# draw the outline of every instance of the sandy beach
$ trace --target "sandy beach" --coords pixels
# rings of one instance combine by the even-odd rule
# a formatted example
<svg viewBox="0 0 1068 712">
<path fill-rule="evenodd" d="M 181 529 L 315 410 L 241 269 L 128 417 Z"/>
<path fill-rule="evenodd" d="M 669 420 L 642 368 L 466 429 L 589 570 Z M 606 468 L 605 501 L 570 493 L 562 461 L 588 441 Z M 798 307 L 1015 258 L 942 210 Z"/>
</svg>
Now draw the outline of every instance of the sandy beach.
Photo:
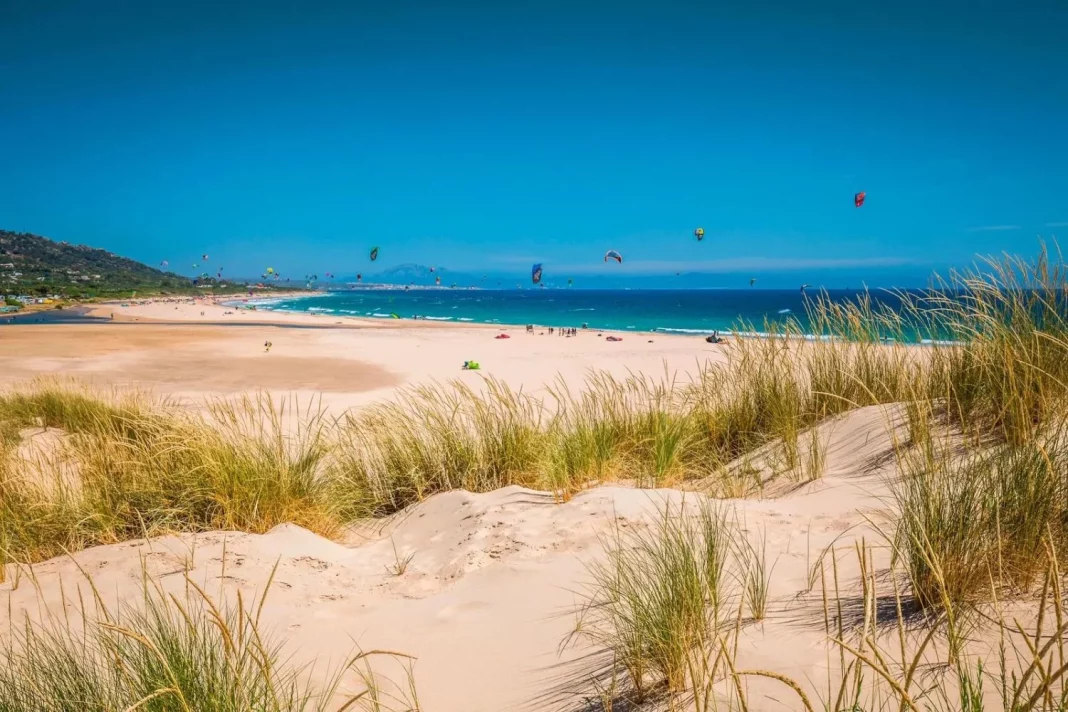
<svg viewBox="0 0 1068 712">
<path fill-rule="evenodd" d="M 188 577 L 226 601 L 238 591 L 247 602 L 262 594 L 275 563 L 279 567 L 262 616 L 267 629 L 282 636 L 297 662 L 315 662 L 321 676 L 358 647 L 397 650 L 413 656 L 421 704 L 426 712 L 498 712 L 502 710 L 585 710 L 597 679 L 603 685 L 611 662 L 603 649 L 573 639 L 590 562 L 602 556 L 601 542 L 617 526 L 646 528 L 666 502 L 700 502 L 702 494 L 612 486 L 591 489 L 562 504 L 548 494 L 514 486 L 481 495 L 460 491 L 437 494 L 393 517 L 329 540 L 289 524 L 262 534 L 219 532 L 167 537 L 92 548 L 24 569 L 9 565 L 8 581 L 0 585 L 0 625 L 39 615 L 41 599 L 55 610 L 73 611 L 72 592 L 86 591 L 86 574 L 111 605 L 137 598 L 143 570 L 167 592 L 178 593 Z M 126 306 L 102 305 L 92 312 L 115 323 L 6 326 L 0 332 L 0 379 L 6 387 L 39 376 L 68 377 L 99 386 L 146 388 L 191 404 L 261 389 L 307 401 L 318 399 L 335 415 L 391 397 L 399 388 L 455 379 L 479 389 L 488 376 L 538 395 L 559 379 L 577 393 L 589 372 L 671 374 L 684 381 L 702 362 L 726 360 L 729 346 L 707 344 L 702 338 L 631 333 L 615 344 L 591 331 L 567 338 L 517 327 L 475 327 L 236 311 L 219 303 L 154 304 Z M 766 498 L 731 501 L 746 536 L 762 541 L 772 570 L 767 618 L 742 629 L 736 664 L 747 668 L 772 670 L 803 682 L 814 697 L 826 679 L 830 659 L 819 588 L 814 588 L 813 567 L 835 546 L 839 579 L 854 596 L 861 590 L 855 546 L 866 541 L 876 566 L 885 567 L 890 556 L 881 533 L 893 465 L 895 411 L 876 405 L 821 423 L 817 437 L 827 445 L 825 473 L 815 482 L 769 492 Z M 797 709 L 795 698 L 773 679 L 754 678 L 745 682 L 751 710 Z M 481 362 L 481 372 L 460 370 L 469 358 Z M 410 553 L 410 564 L 399 574 L 390 568 Z M 726 681 L 719 680 L 714 690 L 726 695 Z M 759 455 L 745 466 L 764 467 Z"/>
<path fill-rule="evenodd" d="M 627 334 L 622 342 L 608 342 L 595 331 L 581 331 L 576 337 L 550 336 L 544 327 L 529 335 L 523 327 L 462 326 L 437 322 L 349 318 L 335 319 L 308 314 L 245 311 L 202 300 L 196 303 L 153 303 L 123 307 L 111 304 L 95 306 L 89 315 L 109 319 L 114 314 L 114 324 L 4 326 L 0 339 L 0 382 L 12 383 L 43 375 L 71 376 L 101 386 L 135 386 L 194 401 L 206 396 L 220 396 L 260 389 L 294 395 L 303 401 L 321 396 L 325 406 L 342 409 L 384 398 L 399 386 L 457 379 L 476 386 L 488 377 L 501 379 L 513 387 L 540 390 L 562 378 L 571 388 L 580 388 L 590 369 L 601 369 L 623 377 L 630 371 L 659 376 L 667 371 L 683 377 L 699 363 L 723 358 L 724 346 L 707 344 L 702 338 L 655 334 Z M 479 361 L 481 371 L 463 371 L 461 365 L 468 360 Z"/>
<path fill-rule="evenodd" d="M 1021 3 L 651 3 L 67 2 L 0 2 L 0 712 L 1068 712 L 1068 132 L 1068 0 Z"/>
</svg>

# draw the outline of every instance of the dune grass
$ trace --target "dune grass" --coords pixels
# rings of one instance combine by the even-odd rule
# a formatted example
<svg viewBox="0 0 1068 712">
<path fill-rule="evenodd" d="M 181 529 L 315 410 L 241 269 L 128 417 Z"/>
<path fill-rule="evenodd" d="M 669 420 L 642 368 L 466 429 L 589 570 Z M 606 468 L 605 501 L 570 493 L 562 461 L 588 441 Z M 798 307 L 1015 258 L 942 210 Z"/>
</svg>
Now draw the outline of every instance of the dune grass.
<svg viewBox="0 0 1068 712">
<path fill-rule="evenodd" d="M 1063 576 L 1050 538 L 1038 542 L 1044 558 L 1035 596 L 1029 600 L 1026 626 L 1021 621 L 1021 607 L 1004 604 L 999 583 L 987 580 L 990 604 L 981 610 L 946 599 L 940 610 L 916 614 L 911 608 L 907 574 L 893 566 L 887 571 L 876 569 L 872 547 L 862 539 L 855 547 L 859 575 L 860 602 L 853 587 L 841 588 L 838 551 L 821 558 L 816 567 L 827 647 L 826 680 L 796 679 L 771 670 L 740 668 L 739 640 L 749 626 L 760 624 L 765 604 L 753 604 L 753 585 L 767 569 L 760 555 L 760 540 L 740 539 L 736 521 L 726 510 L 705 503 L 669 505 L 644 528 L 619 528 L 603 542 L 605 557 L 594 562 L 573 635 L 612 652 L 611 686 L 597 685 L 596 709 L 725 710 L 732 712 L 755 709 L 746 680 L 760 678 L 778 685 L 773 704 L 789 709 L 972 712 L 996 709 L 1018 712 L 1061 712 L 1068 707 L 1067 661 L 1068 621 L 1064 609 Z M 994 649 L 972 635 L 981 624 L 994 633 Z M 844 605 L 864 612 L 856 618 L 842 614 Z"/>
<path fill-rule="evenodd" d="M 0 561 L 33 562 L 86 547 L 166 533 L 218 529 L 264 532 L 277 524 L 293 522 L 328 536 L 336 533 L 342 523 L 320 471 L 331 446 L 327 442 L 323 415 L 314 409 L 291 413 L 288 405 L 263 396 L 210 403 L 207 416 L 179 410 L 143 395 L 129 397 L 118 406 L 101 396 L 98 403 L 81 390 L 46 382 L 6 400 L 6 417 L 22 417 L 27 423 L 44 417 L 69 435 L 54 454 L 29 468 L 12 457 L 13 444 L 9 442 L 0 472 Z M 76 473 L 75 479 L 60 474 L 59 458 L 68 462 Z"/>
<path fill-rule="evenodd" d="M 875 612 L 880 599 L 889 599 L 893 612 L 888 625 L 881 630 L 874 614 L 866 614 L 861 624 L 851 631 L 832 625 L 833 615 L 826 602 L 840 600 L 837 575 L 833 579 L 834 593 L 824 593 L 826 633 L 840 655 L 839 678 L 829 675 L 824 701 L 828 708 L 851 709 L 974 712 L 996 709 L 1018 712 L 1059 712 L 1068 706 L 1068 688 L 1063 680 L 1066 672 L 1065 642 L 1068 629 L 1063 608 L 1062 577 L 1057 555 L 1047 539 L 1041 548 L 1046 558 L 1040 575 L 1043 581 L 1031 608 L 1035 614 L 1027 627 L 1020 623 L 1018 609 L 1011 615 L 998 596 L 998 583 L 989 581 L 992 604 L 984 610 L 981 621 L 970 608 L 957 608 L 949 600 L 937 616 L 928 617 L 920 627 L 904 612 L 907 604 L 894 569 L 882 577 L 871 564 L 870 551 L 863 542 L 856 550 L 863 577 L 863 610 Z M 1000 641 L 992 651 L 972 641 L 971 633 L 980 622 L 999 634 Z M 879 591 L 879 581 L 889 579 L 889 590 Z"/>
<path fill-rule="evenodd" d="M 905 561 L 915 596 L 924 607 L 941 607 L 949 602 L 958 606 L 990 597 L 990 578 L 1015 592 L 1032 590 L 1045 565 L 1043 541 L 1062 549 L 1068 540 L 1068 439 L 1063 425 L 1050 425 L 1041 439 L 1018 445 L 1003 443 L 975 452 L 945 437 L 933 445 L 908 453 L 900 461 L 902 476 L 894 491 L 900 513 L 894 545 Z"/>
<path fill-rule="evenodd" d="M 809 324 L 826 339 L 803 339 L 797 322 L 764 325 L 770 337 L 735 340 L 724 363 L 699 364 L 691 377 L 592 374 L 578 394 L 558 382 L 543 400 L 490 378 L 479 391 L 463 383 L 429 384 L 403 390 L 393 399 L 329 421 L 320 410 L 259 396 L 211 403 L 206 414 L 194 414 L 146 394 L 101 394 L 58 383 L 41 383 L 0 396 L 0 423 L 10 445 L 19 428 L 37 425 L 59 428 L 69 435 L 62 454 L 75 462 L 79 482 L 52 483 L 51 492 L 13 471 L 4 476 L 3 556 L 30 561 L 97 543 L 162 532 L 228 528 L 259 532 L 288 520 L 329 536 L 356 518 L 391 514 L 434 493 L 458 488 L 483 492 L 511 484 L 546 489 L 564 501 L 588 486 L 614 479 L 645 487 L 695 485 L 719 495 L 760 494 L 768 477 L 786 475 L 799 484 L 822 476 L 826 453 L 815 426 L 828 418 L 865 405 L 905 402 L 913 449 L 950 428 L 984 446 L 1024 447 L 1047 438 L 1050 423 L 1063 416 L 1068 399 L 1068 323 L 1064 314 L 1068 274 L 1043 251 L 1034 263 L 1006 259 L 952 276 L 926 293 L 900 295 L 901 308 L 891 312 L 866 293 L 845 304 L 820 296 L 810 304 Z M 745 466 L 746 457 L 765 445 L 777 453 L 771 474 Z M 922 337 L 939 340 L 921 349 L 904 343 Z M 901 505 L 917 499 L 902 491 Z"/>
<path fill-rule="evenodd" d="M 393 684 L 374 672 L 370 661 L 376 657 L 406 658 L 390 651 L 359 651 L 320 685 L 308 683 L 310 669 L 284 657 L 281 643 L 264 630 L 260 620 L 267 593 L 246 605 L 239 594 L 234 602 L 220 605 L 188 578 L 182 595 L 169 593 L 145 577 L 140 598 L 111 611 L 104 603 L 96 588 L 89 581 L 90 597 L 67 602 L 77 613 L 45 611 L 43 620 L 25 620 L 0 642 L 0 709 L 4 712 L 36 712 L 41 709 L 97 712 L 134 709 L 161 712 L 233 711 L 306 712 L 313 710 L 391 710 L 417 712 L 418 702 L 393 707 L 382 692 Z M 355 692 L 343 696 L 341 686 L 358 681 Z M 409 675 L 408 685 L 414 694 L 414 679 Z"/>
<path fill-rule="evenodd" d="M 626 673 L 626 692 L 639 704 L 665 687 L 669 696 L 683 692 L 689 684 L 692 652 L 710 646 L 722 621 L 730 618 L 727 609 L 738 588 L 734 540 L 735 522 L 727 514 L 706 503 L 689 507 L 667 503 L 651 527 L 625 530 L 617 526 L 612 537 L 604 543 L 606 557 L 590 564 L 590 580 L 575 633 L 611 650 L 617 663 Z"/>
<path fill-rule="evenodd" d="M 867 293 L 846 304 L 819 296 L 809 304 L 809 323 L 821 338 L 807 339 L 796 322 L 764 325 L 770 337 L 734 339 L 723 362 L 699 364 L 689 377 L 593 374 L 577 394 L 558 382 L 543 399 L 488 378 L 479 390 L 460 383 L 422 385 L 339 419 L 263 395 L 209 403 L 204 412 L 193 412 L 146 394 L 99 393 L 62 383 L 38 383 L 0 396 L 0 563 L 36 561 L 79 548 L 169 532 L 227 529 L 261 532 L 290 521 L 331 537 L 355 519 L 392 514 L 435 493 L 460 488 L 479 492 L 516 484 L 549 491 L 561 502 L 598 483 L 619 480 L 645 487 L 698 487 L 716 496 L 761 495 L 768 479 L 784 475 L 799 484 L 822 477 L 827 452 L 817 425 L 861 406 L 903 403 L 909 439 L 897 445 L 899 475 L 893 490 L 897 521 L 887 536 L 906 581 L 901 592 L 928 616 L 959 617 L 1001 598 L 1052 588 L 1048 554 L 1068 545 L 1068 276 L 1059 257 L 1043 250 L 1035 261 L 1005 257 L 947 277 L 922 294 L 897 294 L 899 307 L 892 312 Z M 695 670 L 710 665 L 722 675 L 731 662 L 721 631 L 725 601 L 756 620 L 766 613 L 760 573 L 773 571 L 755 549 L 726 556 L 717 543 L 731 527 L 709 514 L 697 525 L 675 515 L 637 541 L 619 540 L 598 580 L 615 597 L 599 609 L 617 616 L 593 626 L 622 661 L 631 685 L 642 695 L 659 681 L 670 691 L 696 687 Z M 40 481 L 53 467 L 27 468 L 16 455 L 22 430 L 33 426 L 63 430 L 55 457 L 69 461 L 76 476 Z M 869 644 L 870 660 L 854 655 L 855 670 L 866 669 L 870 680 L 889 676 Z M 958 668 L 964 706 L 983 678 L 976 668 Z M 756 467 L 753 453 L 763 447 L 775 453 L 773 472 Z"/>
</svg>

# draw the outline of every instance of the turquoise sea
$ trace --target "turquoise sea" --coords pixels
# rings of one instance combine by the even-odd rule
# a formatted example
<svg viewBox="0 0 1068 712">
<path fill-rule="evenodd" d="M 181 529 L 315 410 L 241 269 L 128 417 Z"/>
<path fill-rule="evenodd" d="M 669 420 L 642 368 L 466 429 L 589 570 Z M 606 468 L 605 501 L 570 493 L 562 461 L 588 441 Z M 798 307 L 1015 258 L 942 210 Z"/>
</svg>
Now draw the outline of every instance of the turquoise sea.
<svg viewBox="0 0 1068 712">
<path fill-rule="evenodd" d="M 714 331 L 730 331 L 741 322 L 761 330 L 766 320 L 781 321 L 793 316 L 806 326 L 805 297 L 797 290 L 574 290 L 552 289 L 498 290 L 444 290 L 366 289 L 327 293 L 317 296 L 260 303 L 260 309 L 391 319 L 394 314 L 401 318 L 466 323 L 555 326 L 628 331 L 653 331 L 702 334 Z M 848 300 L 857 296 L 857 292 L 841 290 L 826 293 L 832 300 Z M 877 296 L 892 305 L 898 301 L 890 294 Z"/>
</svg>

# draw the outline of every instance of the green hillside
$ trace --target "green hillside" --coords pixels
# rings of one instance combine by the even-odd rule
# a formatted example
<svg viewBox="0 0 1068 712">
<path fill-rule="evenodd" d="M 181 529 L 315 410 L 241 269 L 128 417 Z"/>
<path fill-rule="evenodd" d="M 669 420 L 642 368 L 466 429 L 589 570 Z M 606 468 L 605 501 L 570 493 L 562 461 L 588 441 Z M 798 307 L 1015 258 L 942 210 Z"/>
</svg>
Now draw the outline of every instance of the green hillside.
<svg viewBox="0 0 1068 712">
<path fill-rule="evenodd" d="M 50 294 L 98 296 L 128 292 L 136 290 L 145 294 L 189 291 L 195 289 L 190 279 L 175 274 L 163 272 L 131 259 L 119 256 L 101 249 L 55 241 L 29 233 L 19 233 L 0 230 L 0 294 Z"/>
</svg>

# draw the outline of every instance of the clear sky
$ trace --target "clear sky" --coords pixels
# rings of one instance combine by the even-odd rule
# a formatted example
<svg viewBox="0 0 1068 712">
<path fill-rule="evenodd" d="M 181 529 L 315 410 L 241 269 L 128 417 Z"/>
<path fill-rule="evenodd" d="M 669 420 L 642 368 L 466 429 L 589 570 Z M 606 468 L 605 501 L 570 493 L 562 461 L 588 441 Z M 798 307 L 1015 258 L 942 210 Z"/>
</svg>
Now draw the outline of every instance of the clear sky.
<svg viewBox="0 0 1068 712">
<path fill-rule="evenodd" d="M 230 273 L 257 273 L 269 264 L 288 274 L 368 271 L 367 248 L 381 246 L 380 266 L 409 262 L 527 274 L 534 259 L 559 273 L 600 272 L 605 249 L 619 249 L 633 273 L 840 270 L 845 281 L 863 279 L 867 270 L 953 265 L 990 251 L 1035 251 L 1038 237 L 1068 233 L 1068 3 L 1063 0 L 849 0 L 587 2 L 583 0 L 319 2 L 183 0 L 77 2 L 0 0 L 0 226 L 93 245 L 188 273 L 203 252 Z M 853 193 L 867 191 L 867 205 L 854 209 Z M 699 245 L 690 234 L 700 224 L 709 236 Z"/>
</svg>

